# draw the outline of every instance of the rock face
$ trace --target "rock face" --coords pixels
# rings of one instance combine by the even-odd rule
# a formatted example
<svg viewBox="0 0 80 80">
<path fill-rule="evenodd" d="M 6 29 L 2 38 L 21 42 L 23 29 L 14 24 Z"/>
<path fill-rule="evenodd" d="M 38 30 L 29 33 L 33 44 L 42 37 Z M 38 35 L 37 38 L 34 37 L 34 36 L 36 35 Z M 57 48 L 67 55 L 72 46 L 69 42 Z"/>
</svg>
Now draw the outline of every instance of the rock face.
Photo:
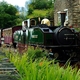
<svg viewBox="0 0 80 80">
<path fill-rule="evenodd" d="M 58 13 L 59 11 L 63 11 L 67 10 L 66 13 L 67 11 L 67 16 L 69 24 L 69 26 L 76 27 L 80 27 L 80 0 L 55 0 L 54 9 L 54 25 L 58 25 L 58 20 L 59 22 L 58 17 Z"/>
</svg>

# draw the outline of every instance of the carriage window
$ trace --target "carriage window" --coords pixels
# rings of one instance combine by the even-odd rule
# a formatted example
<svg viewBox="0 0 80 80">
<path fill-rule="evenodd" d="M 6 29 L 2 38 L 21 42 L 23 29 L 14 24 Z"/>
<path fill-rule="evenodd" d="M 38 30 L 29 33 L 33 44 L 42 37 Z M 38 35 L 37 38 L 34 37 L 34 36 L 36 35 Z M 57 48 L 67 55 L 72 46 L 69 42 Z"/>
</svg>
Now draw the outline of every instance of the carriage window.
<svg viewBox="0 0 80 80">
<path fill-rule="evenodd" d="M 36 24 L 36 22 L 33 18 L 31 21 L 30 19 L 30 24 L 31 26 L 35 26 Z"/>
</svg>

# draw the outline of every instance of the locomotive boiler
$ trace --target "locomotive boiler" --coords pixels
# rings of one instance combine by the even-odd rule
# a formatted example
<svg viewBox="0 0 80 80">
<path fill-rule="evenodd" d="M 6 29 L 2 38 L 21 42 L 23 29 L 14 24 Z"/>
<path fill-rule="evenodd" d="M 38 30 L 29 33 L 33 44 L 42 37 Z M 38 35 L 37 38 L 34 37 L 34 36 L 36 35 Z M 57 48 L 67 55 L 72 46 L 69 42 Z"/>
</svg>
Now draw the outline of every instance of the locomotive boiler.
<svg viewBox="0 0 80 80">
<path fill-rule="evenodd" d="M 74 59 L 76 57 L 77 53 L 78 46 L 77 39 L 77 35 L 74 29 L 69 28 L 64 26 L 65 17 L 65 13 L 63 11 L 61 14 L 61 26 L 52 26 L 51 23 L 52 25 L 51 21 L 47 20 L 49 19 L 44 19 L 41 21 L 41 25 L 40 22 L 37 26 L 36 23 L 37 23 L 35 19 L 30 19 L 23 21 L 23 27 L 27 27 L 26 28 L 24 31 L 20 30 L 19 30 L 15 32 L 14 36 L 19 36 L 14 39 L 17 40 L 18 44 L 18 47 L 22 47 L 19 49 L 21 50 L 25 43 L 27 49 L 28 47 L 28 45 L 35 46 L 37 46 L 48 49 L 50 54 L 51 53 L 53 53 L 49 55 L 53 58 L 62 59 L 66 60 L 71 57 L 72 58 Z"/>
</svg>

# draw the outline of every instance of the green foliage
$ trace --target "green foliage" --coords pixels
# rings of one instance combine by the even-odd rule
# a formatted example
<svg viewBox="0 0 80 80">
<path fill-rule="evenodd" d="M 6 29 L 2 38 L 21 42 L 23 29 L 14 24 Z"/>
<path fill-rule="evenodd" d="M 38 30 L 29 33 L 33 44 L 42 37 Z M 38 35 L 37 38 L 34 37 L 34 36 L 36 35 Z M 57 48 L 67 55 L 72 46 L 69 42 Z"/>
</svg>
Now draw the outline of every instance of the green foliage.
<svg viewBox="0 0 80 80">
<path fill-rule="evenodd" d="M 47 18 L 54 19 L 54 12 L 53 7 L 47 10 L 48 12 L 46 14 Z"/>
<path fill-rule="evenodd" d="M 0 27 L 3 28 L 10 27 L 14 25 L 16 25 L 16 24 L 15 20 L 19 17 L 15 14 L 19 11 L 14 7 L 15 6 L 10 5 L 3 1 L 4 2 L 0 2 Z"/>
<path fill-rule="evenodd" d="M 46 17 L 48 15 L 46 15 L 48 12 L 48 10 L 39 10 L 37 9 L 33 11 L 32 14 L 28 15 L 27 18 L 31 18 L 38 17 Z"/>
<path fill-rule="evenodd" d="M 22 25 L 22 23 L 20 23 L 24 20 L 20 18 L 17 18 L 14 20 L 16 25 Z"/>
<path fill-rule="evenodd" d="M 28 14 L 28 15 L 32 14 L 33 10 L 33 5 L 29 5 Z"/>
<path fill-rule="evenodd" d="M 53 18 L 53 9 L 54 7 L 53 0 L 32 0 L 32 1 L 28 6 L 28 13 L 27 18 L 38 17 L 46 17 L 44 16 L 49 17 Z M 46 11 L 46 12 L 45 13 L 45 11 Z"/>
<path fill-rule="evenodd" d="M 34 47 L 28 47 L 27 55 L 29 59 L 35 60 L 36 59 L 46 57 L 47 53 L 46 50 L 42 51 L 44 50 L 38 47 L 35 47 L 35 50 Z"/>
<path fill-rule="evenodd" d="M 78 32 L 80 32 L 80 28 L 79 27 L 75 28 L 77 27 L 73 28 Z"/>
<path fill-rule="evenodd" d="M 77 70 L 77 68 L 73 68 L 69 65 L 65 67 L 64 66 L 62 67 L 59 66 L 59 63 L 56 63 L 55 65 L 54 60 L 50 61 L 49 61 L 45 58 L 41 58 L 34 61 L 32 59 L 33 54 L 32 56 L 31 54 L 31 58 L 28 54 L 28 53 L 34 54 L 34 52 L 37 52 L 36 49 L 34 51 L 33 48 L 29 48 L 29 50 L 27 54 L 27 52 L 22 55 L 16 54 L 18 53 L 15 54 L 14 52 L 10 54 L 10 53 L 7 54 L 11 57 L 9 57 L 11 61 L 11 63 L 12 61 L 18 70 L 22 79 L 23 80 L 80 80 L 80 70 Z"/>
<path fill-rule="evenodd" d="M 33 6 L 34 4 L 33 8 L 36 9 L 47 9 L 51 8 L 52 2 L 52 0 L 36 0 L 33 2 L 32 3 Z"/>
</svg>

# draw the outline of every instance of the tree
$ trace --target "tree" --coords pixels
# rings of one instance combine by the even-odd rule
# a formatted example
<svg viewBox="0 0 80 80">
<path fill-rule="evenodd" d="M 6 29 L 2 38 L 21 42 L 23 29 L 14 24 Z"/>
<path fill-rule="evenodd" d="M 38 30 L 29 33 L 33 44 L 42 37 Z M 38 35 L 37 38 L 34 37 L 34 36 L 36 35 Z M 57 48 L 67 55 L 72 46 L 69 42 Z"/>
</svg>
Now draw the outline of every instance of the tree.
<svg viewBox="0 0 80 80">
<path fill-rule="evenodd" d="M 0 1 L 0 28 L 5 28 L 10 27 L 16 25 L 16 19 L 20 16 L 16 15 L 18 11 L 14 6 L 6 3 L 7 2 L 2 1 L 1 3 Z"/>
<path fill-rule="evenodd" d="M 33 16 L 34 17 L 46 17 L 44 16 L 48 17 L 51 17 L 51 19 L 53 15 L 52 15 L 54 7 L 53 1 L 54 2 L 53 0 L 31 0 L 31 2 L 28 6 L 28 13 L 27 18 L 31 17 L 30 18 Z M 49 13 L 49 11 L 50 11 L 50 12 Z"/>
</svg>

